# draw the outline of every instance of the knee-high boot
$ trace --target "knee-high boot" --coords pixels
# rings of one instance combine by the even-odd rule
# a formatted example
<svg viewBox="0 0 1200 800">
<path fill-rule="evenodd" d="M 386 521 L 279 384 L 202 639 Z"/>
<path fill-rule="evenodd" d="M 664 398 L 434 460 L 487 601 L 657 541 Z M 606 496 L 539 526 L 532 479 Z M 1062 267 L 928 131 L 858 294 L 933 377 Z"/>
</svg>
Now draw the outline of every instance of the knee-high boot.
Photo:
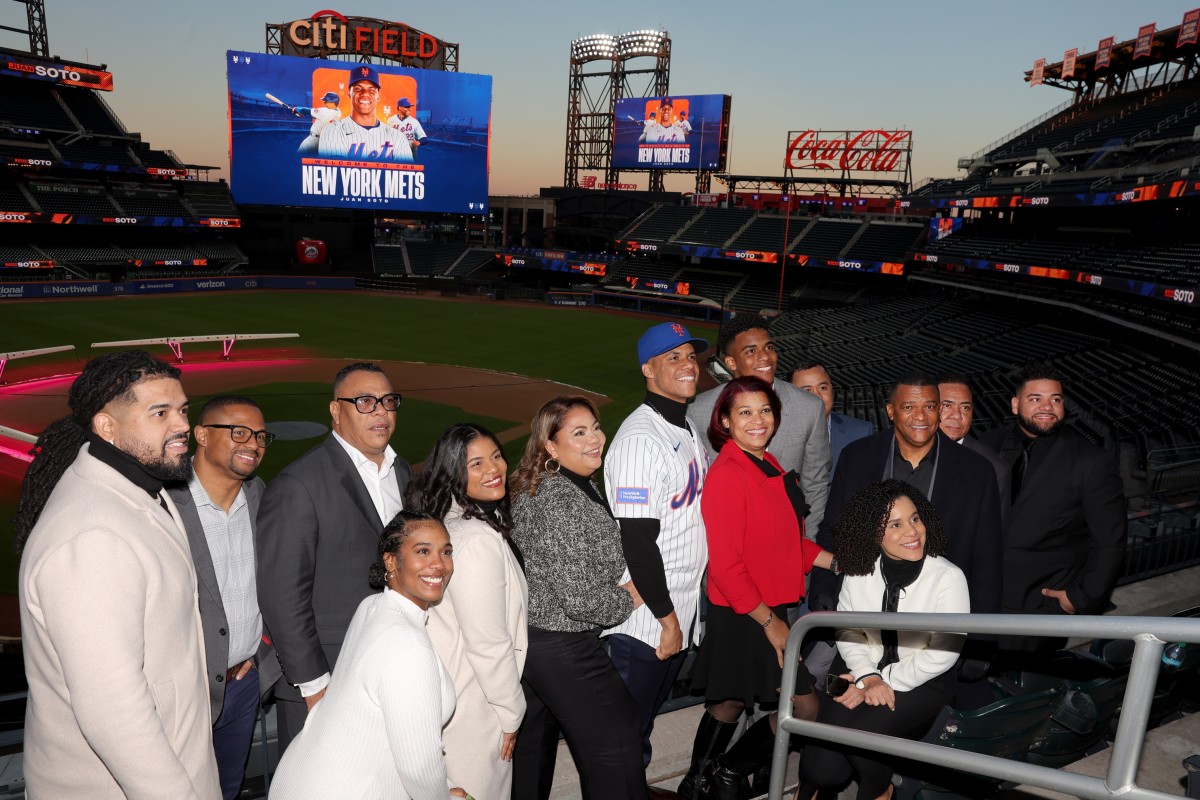
<svg viewBox="0 0 1200 800">
<path fill-rule="evenodd" d="M 699 794 L 701 777 L 709 766 L 710 762 L 723 752 L 728 745 L 738 724 L 737 722 L 721 722 L 706 711 L 703 715 L 696 731 L 689 771 L 682 780 L 677 790 L 680 800 L 697 800 Z"/>
<path fill-rule="evenodd" d="M 775 735 L 771 728 L 771 714 L 762 718 L 748 729 L 733 745 L 728 751 L 714 760 L 704 782 L 708 791 L 703 800 L 743 800 L 751 795 L 747 777 L 763 766 L 769 763 L 773 754 Z"/>
</svg>

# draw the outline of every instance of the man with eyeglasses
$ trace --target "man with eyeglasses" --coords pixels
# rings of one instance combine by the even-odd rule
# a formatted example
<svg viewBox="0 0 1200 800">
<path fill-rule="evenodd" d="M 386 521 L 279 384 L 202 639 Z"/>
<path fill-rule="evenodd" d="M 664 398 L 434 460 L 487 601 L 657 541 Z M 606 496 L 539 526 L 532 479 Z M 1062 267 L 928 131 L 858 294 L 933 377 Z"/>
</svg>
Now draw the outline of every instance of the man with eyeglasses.
<svg viewBox="0 0 1200 800">
<path fill-rule="evenodd" d="M 223 800 L 233 800 L 240 791 L 260 702 L 280 677 L 280 665 L 264 628 L 257 600 L 254 534 L 255 521 L 264 489 L 263 481 L 254 474 L 275 435 L 266 431 L 263 413 L 253 399 L 236 395 L 219 395 L 208 401 L 201 409 L 193 433 L 196 444 L 191 480 L 167 488 L 182 518 L 196 570 L 200 614 L 204 635 L 207 685 L 210 699 L 213 742 Z"/>
<path fill-rule="evenodd" d="M 379 532 L 403 508 L 402 497 L 411 476 L 411 466 L 390 447 L 401 397 L 378 365 L 357 361 L 340 370 L 334 378 L 330 409 L 333 431 L 330 437 L 282 470 L 265 492 L 255 533 L 259 603 L 285 675 L 276 687 L 280 753 L 302 728 L 308 712 L 323 695 L 352 617 L 362 599 L 373 591 L 368 582 L 368 568 L 376 560 Z"/>
<path fill-rule="evenodd" d="M 328 125 L 319 136 L 318 153 L 323 157 L 364 161 L 377 161 L 410 163 L 414 160 L 411 146 L 404 132 L 380 121 L 377 112 L 380 95 L 380 81 L 377 71 L 369 65 L 359 64 L 351 70 L 348 79 L 350 94 L 350 115 Z"/>
</svg>

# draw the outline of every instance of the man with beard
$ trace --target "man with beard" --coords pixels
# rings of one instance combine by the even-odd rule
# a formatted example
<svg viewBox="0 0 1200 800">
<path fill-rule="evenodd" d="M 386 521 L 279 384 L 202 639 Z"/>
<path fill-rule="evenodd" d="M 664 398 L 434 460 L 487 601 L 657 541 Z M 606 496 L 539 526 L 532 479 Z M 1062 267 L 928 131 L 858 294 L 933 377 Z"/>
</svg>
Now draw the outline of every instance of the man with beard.
<svg viewBox="0 0 1200 800">
<path fill-rule="evenodd" d="M 1098 614 L 1104 612 L 1119 574 L 1124 554 L 1126 531 L 1126 504 L 1116 458 L 1064 426 L 1066 415 L 1062 376 L 1048 365 L 1035 365 L 1021 371 L 1014 380 L 1014 395 L 1011 401 L 1015 421 L 986 435 L 985 439 L 1011 467 L 1011 507 L 1004 558 L 1003 613 L 1070 614 Z M 1064 640 L 1015 637 L 1001 641 L 1004 649 L 1045 651 L 1058 648 Z"/>
<path fill-rule="evenodd" d="M 106 354 L 89 362 L 68 391 L 70 415 L 51 424 L 38 439 L 35 457 L 24 480 L 16 517 L 16 545 L 21 554 L 19 592 L 25 672 L 29 687 L 24 740 L 24 777 L 31 798 L 162 797 L 215 800 L 221 796 L 211 740 L 201 621 L 196 602 L 197 579 L 182 522 L 163 482 L 189 479 L 187 402 L 177 369 L 140 350 Z"/>
<path fill-rule="evenodd" d="M 200 410 L 194 432 L 197 449 L 192 462 L 194 473 L 189 482 L 175 484 L 168 490 L 184 524 L 199 581 L 199 607 L 204 630 L 208 685 L 213 725 L 212 738 L 224 800 L 232 800 L 240 792 L 260 701 L 281 676 L 278 661 L 264 629 L 257 599 L 253 532 L 264 485 L 254 474 L 275 435 L 267 431 L 261 408 L 248 397 L 221 394 L 208 401 Z"/>
<path fill-rule="evenodd" d="M 377 113 L 380 91 L 379 75 L 372 66 L 359 64 L 351 70 L 348 79 L 350 90 L 350 115 L 331 123 L 322 130 L 318 143 L 318 154 L 322 157 L 353 160 L 410 163 L 414 160 L 409 141 L 404 132 L 381 122 Z"/>
</svg>

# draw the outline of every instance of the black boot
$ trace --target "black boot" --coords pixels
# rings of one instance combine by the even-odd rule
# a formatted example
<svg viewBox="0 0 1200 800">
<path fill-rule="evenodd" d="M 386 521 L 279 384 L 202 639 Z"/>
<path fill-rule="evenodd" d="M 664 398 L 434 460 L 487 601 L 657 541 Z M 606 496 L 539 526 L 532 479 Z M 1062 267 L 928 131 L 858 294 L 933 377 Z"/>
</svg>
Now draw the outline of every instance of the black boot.
<svg viewBox="0 0 1200 800">
<path fill-rule="evenodd" d="M 703 800 L 743 800 L 752 796 L 747 777 L 762 766 L 770 763 L 773 753 L 775 735 L 771 727 L 771 714 L 762 718 L 748 729 L 727 752 L 717 757 L 713 762 L 704 782 L 708 791 Z"/>
<path fill-rule="evenodd" d="M 708 767 L 711 761 L 723 752 L 728 745 L 737 726 L 737 722 L 721 722 L 705 711 L 698 726 L 695 736 L 690 768 L 678 787 L 677 792 L 681 800 L 696 800 L 699 796 L 699 786 L 702 775 Z"/>
</svg>

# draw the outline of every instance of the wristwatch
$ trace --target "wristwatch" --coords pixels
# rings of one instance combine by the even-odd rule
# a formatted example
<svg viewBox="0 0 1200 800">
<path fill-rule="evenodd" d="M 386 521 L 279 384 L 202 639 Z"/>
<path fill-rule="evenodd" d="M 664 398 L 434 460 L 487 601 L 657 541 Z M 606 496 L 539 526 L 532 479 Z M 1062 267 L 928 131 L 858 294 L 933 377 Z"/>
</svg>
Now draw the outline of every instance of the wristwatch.
<svg viewBox="0 0 1200 800">
<path fill-rule="evenodd" d="M 882 680 L 880 673 L 870 673 L 863 676 L 855 681 L 855 687 L 860 690 L 865 690 L 865 680 L 870 677 L 877 677 Z"/>
</svg>

